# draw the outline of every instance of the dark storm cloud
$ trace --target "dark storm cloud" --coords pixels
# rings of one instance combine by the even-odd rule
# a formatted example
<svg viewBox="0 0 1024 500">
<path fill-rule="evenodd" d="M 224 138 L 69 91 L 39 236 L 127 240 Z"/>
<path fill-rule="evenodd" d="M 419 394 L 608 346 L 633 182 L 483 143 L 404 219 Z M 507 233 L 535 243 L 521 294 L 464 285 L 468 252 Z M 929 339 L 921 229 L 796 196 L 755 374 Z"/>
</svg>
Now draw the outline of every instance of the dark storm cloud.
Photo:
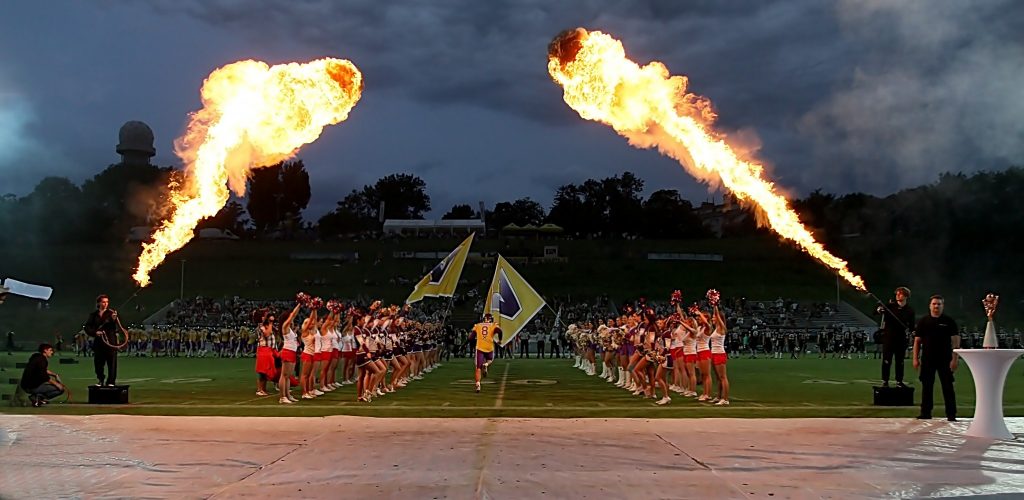
<svg viewBox="0 0 1024 500">
<path fill-rule="evenodd" d="M 845 39 L 863 53 L 855 68 L 836 87 L 833 93 L 800 119 L 800 132 L 814 140 L 816 162 L 855 181 L 859 189 L 887 193 L 897 188 L 933 181 L 938 171 L 991 169 L 1024 162 L 1024 49 L 1021 28 L 1024 24 L 1024 3 L 994 0 L 971 2 L 946 0 L 926 2 L 843 1 L 836 10 Z"/>
<path fill-rule="evenodd" d="M 1015 29 L 1024 24 L 1024 5 L 1014 1 L 772 2 L 453 0 L 431 2 L 170 0 L 145 4 L 65 2 L 46 7 L 36 3 L 13 3 L 0 21 L 0 45 L 18 48 L 0 62 L 0 189 L 24 193 L 45 174 L 67 175 L 78 182 L 112 160 L 117 127 L 129 118 L 147 121 L 157 134 L 158 164 L 174 163 L 169 142 L 182 130 L 185 114 L 197 107 L 198 82 L 217 66 L 245 57 L 277 62 L 332 55 L 352 59 L 366 76 L 366 93 L 349 120 L 302 150 L 314 177 L 314 204 L 320 213 L 347 192 L 398 170 L 417 173 L 426 180 L 437 211 L 485 196 L 530 197 L 548 204 L 557 185 L 632 170 L 647 180 L 648 191 L 677 186 L 693 198 L 704 194 L 674 163 L 650 151 L 634 152 L 608 128 L 584 122 L 562 102 L 561 91 L 546 74 L 547 45 L 560 30 L 579 26 L 608 32 L 622 40 L 630 57 L 642 64 L 656 59 L 689 78 L 691 90 L 713 100 L 722 129 L 747 144 L 762 144 L 759 155 L 780 185 L 797 195 L 819 187 L 838 192 L 865 190 L 881 194 L 932 180 L 942 170 L 998 169 L 1021 161 L 1024 133 L 1022 41 Z M 79 166 L 59 168 L 69 157 Z M 503 192 L 490 188 L 500 180 Z"/>
</svg>

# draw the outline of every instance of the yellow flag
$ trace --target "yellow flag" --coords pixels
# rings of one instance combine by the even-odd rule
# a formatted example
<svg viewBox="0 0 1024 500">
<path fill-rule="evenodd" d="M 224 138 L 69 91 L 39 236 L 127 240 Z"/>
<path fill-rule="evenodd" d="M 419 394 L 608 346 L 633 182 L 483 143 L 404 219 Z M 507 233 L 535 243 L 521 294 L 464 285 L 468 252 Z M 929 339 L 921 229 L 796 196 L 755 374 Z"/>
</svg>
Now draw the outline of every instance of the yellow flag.
<svg viewBox="0 0 1024 500">
<path fill-rule="evenodd" d="M 490 312 L 494 317 L 495 321 L 502 331 L 501 346 L 508 344 L 519 332 L 546 304 L 544 300 L 506 260 L 499 255 L 493 279 L 489 289 L 485 306 L 485 312 Z"/>
<path fill-rule="evenodd" d="M 426 297 L 451 297 L 454 293 L 463 269 L 475 233 L 471 233 L 466 239 L 419 281 L 410 295 L 406 300 L 406 304 L 416 303 Z"/>
</svg>

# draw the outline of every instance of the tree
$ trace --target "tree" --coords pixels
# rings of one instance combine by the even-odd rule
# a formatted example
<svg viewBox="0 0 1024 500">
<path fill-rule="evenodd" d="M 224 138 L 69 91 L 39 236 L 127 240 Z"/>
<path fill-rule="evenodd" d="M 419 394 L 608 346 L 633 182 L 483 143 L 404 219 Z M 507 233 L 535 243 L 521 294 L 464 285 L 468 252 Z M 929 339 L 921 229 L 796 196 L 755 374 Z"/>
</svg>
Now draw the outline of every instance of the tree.
<svg viewBox="0 0 1024 500">
<path fill-rule="evenodd" d="M 132 226 L 153 224 L 160 219 L 167 207 L 170 182 L 175 176 L 176 171 L 169 167 L 129 165 L 119 163 L 110 166 L 84 183 L 81 189 L 83 199 L 81 210 L 85 215 L 82 220 L 82 236 L 90 241 L 121 241 Z"/>
<path fill-rule="evenodd" d="M 559 187 L 554 198 L 551 210 L 546 221 L 562 227 L 568 235 L 583 236 L 588 233 L 584 218 L 583 194 L 579 186 L 569 184 Z"/>
<path fill-rule="evenodd" d="M 677 190 L 657 190 L 644 203 L 642 209 L 642 221 L 639 225 L 640 232 L 644 237 L 655 238 L 704 237 L 709 233 L 694 212 L 692 205 L 688 200 L 683 199 Z"/>
<path fill-rule="evenodd" d="M 424 181 L 417 176 L 409 174 L 391 174 L 378 180 L 373 187 L 364 188 L 364 195 L 369 203 L 378 211 L 380 203 L 384 202 L 384 219 L 422 219 L 424 213 L 430 210 L 430 198 L 425 189 L 426 185 Z"/>
<path fill-rule="evenodd" d="M 237 200 L 230 200 L 215 216 L 200 220 L 197 229 L 212 228 L 228 230 L 236 235 L 241 236 L 246 234 L 248 221 L 245 217 L 246 213 L 244 208 Z"/>
<path fill-rule="evenodd" d="M 632 173 L 627 171 L 620 176 L 616 176 L 604 179 L 601 183 L 607 208 L 607 221 L 611 234 L 618 236 L 635 235 L 641 232 L 639 218 L 643 210 L 643 201 L 640 195 L 643 190 L 644 182 Z"/>
<path fill-rule="evenodd" d="M 257 234 L 277 229 L 283 229 L 288 235 L 301 226 L 302 220 L 301 212 L 308 206 L 311 195 L 308 172 L 306 171 L 302 160 L 295 160 L 257 169 L 252 171 L 248 182 L 247 209 Z"/>
<path fill-rule="evenodd" d="M 511 223 L 523 226 L 528 224 L 538 226 L 543 223 L 545 215 L 543 207 L 538 203 L 528 197 L 517 200 L 513 202 L 500 202 L 496 204 L 494 210 L 490 212 L 486 218 L 490 226 L 498 230 Z"/>
<path fill-rule="evenodd" d="M 477 218 L 477 215 L 470 205 L 466 204 L 456 204 L 441 218 L 445 220 L 451 219 L 460 220 Z"/>
<path fill-rule="evenodd" d="M 54 177 L 50 176 L 41 180 L 30 194 L 18 201 L 18 217 L 23 223 L 17 231 L 21 236 L 39 241 L 54 242 L 65 242 L 74 241 L 83 236 L 81 202 L 82 204 L 82 193 L 79 187 L 65 177 Z"/>
</svg>

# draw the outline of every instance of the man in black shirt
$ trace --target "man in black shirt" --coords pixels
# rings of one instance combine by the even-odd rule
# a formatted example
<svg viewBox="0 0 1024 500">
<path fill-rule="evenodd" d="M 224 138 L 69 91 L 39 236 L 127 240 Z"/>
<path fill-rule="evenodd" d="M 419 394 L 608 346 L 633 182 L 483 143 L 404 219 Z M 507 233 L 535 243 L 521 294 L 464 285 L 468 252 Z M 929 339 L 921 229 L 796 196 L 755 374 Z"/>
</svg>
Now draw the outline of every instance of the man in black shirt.
<svg viewBox="0 0 1024 500">
<path fill-rule="evenodd" d="M 55 353 L 52 346 L 44 343 L 40 345 L 37 353 L 32 354 L 24 370 L 20 383 L 21 388 L 28 393 L 34 407 L 43 406 L 49 400 L 57 397 L 64 393 L 65 387 L 56 379 L 56 375 L 48 369 L 48 359 Z"/>
<path fill-rule="evenodd" d="M 960 340 L 958 328 L 952 318 L 943 314 L 944 300 L 941 296 L 935 295 L 930 298 L 929 309 L 930 314 L 922 318 L 916 325 L 912 359 L 914 368 L 920 371 L 919 377 L 922 383 L 921 412 L 917 419 L 930 419 L 933 406 L 933 387 L 936 374 L 938 374 L 944 399 L 946 416 L 949 421 L 956 421 L 956 406 L 953 374 L 958 366 L 958 356 L 952 351 L 960 347 Z"/>
<path fill-rule="evenodd" d="M 910 296 L 910 290 L 905 287 L 900 287 L 895 290 L 895 301 L 890 301 L 888 305 L 884 306 L 880 304 L 877 311 L 882 317 L 882 376 L 883 386 L 888 386 L 890 370 L 895 357 L 895 379 L 898 386 L 903 387 L 904 371 L 904 361 L 906 349 L 906 332 L 914 323 L 915 319 L 913 310 L 908 303 Z"/>
<path fill-rule="evenodd" d="M 97 310 L 92 312 L 84 326 L 85 333 L 94 338 L 93 344 L 94 362 L 95 371 L 98 381 L 97 385 L 103 385 L 114 386 L 117 372 L 117 349 L 111 346 L 117 344 L 117 332 L 120 328 L 117 316 L 117 312 L 109 308 L 109 297 L 101 294 L 97 299 Z M 106 367 L 106 376 L 103 374 Z"/>
</svg>

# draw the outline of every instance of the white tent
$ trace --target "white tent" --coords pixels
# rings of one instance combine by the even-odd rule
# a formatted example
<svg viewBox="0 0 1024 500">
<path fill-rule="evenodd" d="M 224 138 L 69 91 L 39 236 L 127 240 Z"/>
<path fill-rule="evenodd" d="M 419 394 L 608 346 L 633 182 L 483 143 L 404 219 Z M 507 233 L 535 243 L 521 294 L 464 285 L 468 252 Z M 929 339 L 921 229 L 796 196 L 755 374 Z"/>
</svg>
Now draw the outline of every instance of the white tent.
<svg viewBox="0 0 1024 500">
<path fill-rule="evenodd" d="M 483 234 L 485 230 L 485 223 L 478 219 L 434 219 L 414 220 L 386 219 L 382 228 L 385 233 L 407 234 L 432 233 L 440 232 L 454 234 L 477 232 Z"/>
</svg>

